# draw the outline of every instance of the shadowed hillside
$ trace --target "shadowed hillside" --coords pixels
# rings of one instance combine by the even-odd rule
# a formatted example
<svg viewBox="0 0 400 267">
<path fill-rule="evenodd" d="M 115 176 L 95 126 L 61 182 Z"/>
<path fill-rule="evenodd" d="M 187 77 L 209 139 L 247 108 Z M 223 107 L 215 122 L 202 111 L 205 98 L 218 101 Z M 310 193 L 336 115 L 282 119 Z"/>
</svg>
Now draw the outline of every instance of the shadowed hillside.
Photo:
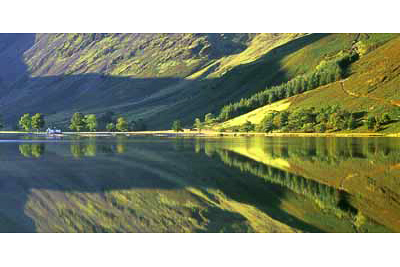
<svg viewBox="0 0 400 267">
<path fill-rule="evenodd" d="M 358 49 L 368 56 L 374 53 L 374 49 L 396 35 L 384 35 L 378 38 L 372 35 L 346 34 L 35 34 L 1 34 L 0 39 L 0 113 L 3 114 L 9 128 L 13 127 L 22 114 L 28 112 L 40 112 L 46 114 L 49 124 L 65 127 L 73 112 L 93 113 L 100 115 L 109 110 L 124 116 L 129 120 L 143 119 L 151 129 L 169 128 L 173 120 L 180 119 L 186 126 L 191 125 L 195 117 L 201 117 L 210 112 L 217 114 L 223 106 L 262 91 L 267 87 L 280 84 L 300 75 L 311 72 L 325 60 L 349 48 L 357 40 Z"/>
<path fill-rule="evenodd" d="M 301 34 L 276 34 L 264 35 L 253 41 L 255 34 L 36 34 L 6 34 L 0 35 L 2 46 L 0 57 L 1 66 L 0 111 L 12 127 L 19 116 L 25 112 L 41 112 L 46 114 L 50 122 L 63 122 L 75 111 L 99 113 L 111 110 L 131 118 L 144 118 L 152 128 L 168 127 L 171 121 L 182 114 L 179 110 L 182 104 L 188 106 L 195 100 L 201 105 L 193 107 L 192 112 L 207 113 L 209 109 L 204 103 L 210 98 L 207 91 L 221 79 L 218 74 L 212 79 L 207 79 L 205 74 L 202 78 L 184 79 L 214 63 L 218 63 L 218 67 L 213 67 L 214 71 L 207 70 L 209 75 L 224 68 L 229 70 L 242 63 L 254 60 L 270 49 L 301 36 Z M 241 59 L 229 57 L 234 54 L 239 55 L 243 50 L 245 55 Z M 253 48 L 261 47 L 263 43 L 267 44 L 259 52 Z M 194 114 L 182 119 L 188 121 L 193 119 Z M 225 57 L 231 58 L 225 62 L 216 62 Z M 218 100 L 223 104 L 227 102 Z"/>
</svg>

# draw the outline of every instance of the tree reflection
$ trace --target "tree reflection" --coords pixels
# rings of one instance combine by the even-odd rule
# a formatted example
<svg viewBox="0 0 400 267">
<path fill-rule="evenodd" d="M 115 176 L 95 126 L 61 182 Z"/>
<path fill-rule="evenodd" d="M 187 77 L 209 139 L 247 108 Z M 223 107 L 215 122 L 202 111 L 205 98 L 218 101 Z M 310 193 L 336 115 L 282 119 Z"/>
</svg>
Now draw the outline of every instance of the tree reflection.
<svg viewBox="0 0 400 267">
<path fill-rule="evenodd" d="M 86 143 L 80 142 L 75 142 L 71 143 L 70 148 L 71 153 L 75 158 L 88 157 L 94 157 L 96 156 L 98 152 L 108 155 L 112 155 L 116 153 L 118 154 L 122 154 L 126 153 L 127 149 L 126 148 L 126 144 L 124 144 L 123 140 L 118 140 L 117 138 L 117 142 L 108 144 L 109 143 L 103 143 L 97 144 L 95 140 L 90 140 Z"/>
<path fill-rule="evenodd" d="M 25 157 L 31 157 L 38 158 L 42 156 L 44 154 L 45 150 L 45 146 L 43 143 L 33 144 L 25 143 L 27 144 L 20 144 L 19 147 L 20 154 L 24 156 Z"/>
</svg>

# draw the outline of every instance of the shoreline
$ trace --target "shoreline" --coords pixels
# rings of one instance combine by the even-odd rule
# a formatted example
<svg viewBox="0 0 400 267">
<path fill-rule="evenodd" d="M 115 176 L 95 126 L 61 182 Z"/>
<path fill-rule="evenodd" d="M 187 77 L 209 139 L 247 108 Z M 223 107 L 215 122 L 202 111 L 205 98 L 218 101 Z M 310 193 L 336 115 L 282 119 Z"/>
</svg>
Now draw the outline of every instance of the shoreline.
<svg viewBox="0 0 400 267">
<path fill-rule="evenodd" d="M 251 132 L 247 133 L 241 132 L 223 132 L 202 130 L 202 132 L 186 130 L 182 132 L 175 132 L 172 130 L 162 130 L 158 131 L 149 131 L 127 132 L 66 132 L 53 136 L 72 136 L 74 135 L 91 137 L 92 136 L 115 136 L 119 135 L 134 136 L 144 136 L 167 137 L 175 137 L 179 136 L 186 137 L 251 137 L 255 136 L 274 137 L 400 137 L 400 133 L 327 133 L 267 133 Z M 52 135 L 47 135 L 46 132 L 32 132 L 10 131 L 0 131 L 0 134 L 22 134 L 44 136 L 52 137 Z"/>
</svg>

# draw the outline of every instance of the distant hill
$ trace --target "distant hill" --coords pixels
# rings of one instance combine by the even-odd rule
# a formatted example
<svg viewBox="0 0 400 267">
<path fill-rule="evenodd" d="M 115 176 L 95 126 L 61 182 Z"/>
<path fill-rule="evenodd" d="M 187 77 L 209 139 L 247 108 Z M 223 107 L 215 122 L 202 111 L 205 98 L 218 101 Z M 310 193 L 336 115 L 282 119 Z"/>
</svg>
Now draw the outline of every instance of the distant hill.
<svg viewBox="0 0 400 267">
<path fill-rule="evenodd" d="M 314 70 L 324 59 L 350 47 L 356 39 L 361 42 L 366 53 L 351 69 L 355 72 L 366 72 L 367 67 L 360 64 L 380 50 L 381 45 L 395 38 L 395 34 L 377 35 L 341 34 L 289 34 L 0 34 L 0 111 L 10 128 L 23 113 L 45 113 L 50 124 L 66 127 L 73 112 L 93 113 L 100 115 L 108 111 L 125 116 L 130 120 L 143 119 L 149 127 L 154 129 L 169 128 L 173 120 L 180 119 L 184 125 L 191 125 L 196 117 L 203 118 L 205 114 L 211 112 L 215 114 L 225 105 L 250 96 L 270 86 L 281 84 L 297 76 Z M 391 89 L 385 86 L 386 94 L 391 94 Z M 353 73 L 345 85 L 353 79 Z"/>
</svg>

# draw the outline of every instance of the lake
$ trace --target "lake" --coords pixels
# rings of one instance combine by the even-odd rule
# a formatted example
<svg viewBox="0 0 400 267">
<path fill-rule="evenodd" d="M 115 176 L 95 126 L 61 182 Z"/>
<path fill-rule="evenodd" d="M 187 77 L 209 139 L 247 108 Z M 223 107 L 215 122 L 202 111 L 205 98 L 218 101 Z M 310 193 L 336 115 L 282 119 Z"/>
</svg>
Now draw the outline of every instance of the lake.
<svg viewBox="0 0 400 267">
<path fill-rule="evenodd" d="M 0 135 L 0 232 L 400 232 L 400 138 L 388 138 L 258 137 L 174 138 L 152 137 L 81 137 L 52 139 L 22 135 Z"/>
</svg>

